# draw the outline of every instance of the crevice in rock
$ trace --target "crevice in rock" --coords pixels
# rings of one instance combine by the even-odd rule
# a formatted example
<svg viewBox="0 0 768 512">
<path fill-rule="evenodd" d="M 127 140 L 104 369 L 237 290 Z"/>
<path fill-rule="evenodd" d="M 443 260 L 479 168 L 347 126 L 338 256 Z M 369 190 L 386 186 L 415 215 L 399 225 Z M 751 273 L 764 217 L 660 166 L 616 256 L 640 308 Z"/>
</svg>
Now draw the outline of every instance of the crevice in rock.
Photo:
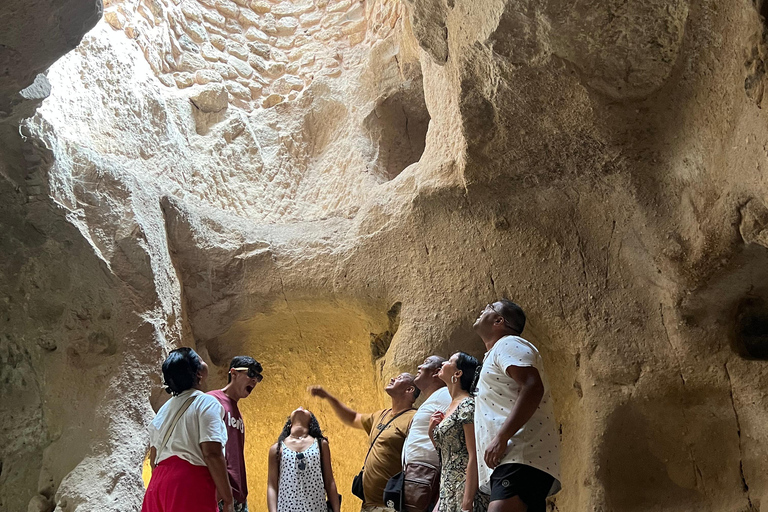
<svg viewBox="0 0 768 512">
<path fill-rule="evenodd" d="M 400 320 L 400 314 L 402 306 L 402 302 L 395 302 L 387 313 L 389 325 L 387 330 L 381 333 L 370 333 L 370 342 L 372 358 L 375 361 L 385 356 L 391 344 L 393 338 L 399 328 Z"/>
<path fill-rule="evenodd" d="M 755 510 L 750 495 L 749 486 L 746 480 L 745 474 L 743 466 L 744 455 L 741 432 L 741 425 L 739 415 L 736 407 L 735 398 L 733 392 L 733 384 L 731 376 L 726 362 L 724 368 L 729 386 L 729 394 L 737 429 L 737 434 L 739 442 L 739 467 L 740 475 L 743 487 L 743 491 L 746 497 L 750 511 Z"/>
</svg>

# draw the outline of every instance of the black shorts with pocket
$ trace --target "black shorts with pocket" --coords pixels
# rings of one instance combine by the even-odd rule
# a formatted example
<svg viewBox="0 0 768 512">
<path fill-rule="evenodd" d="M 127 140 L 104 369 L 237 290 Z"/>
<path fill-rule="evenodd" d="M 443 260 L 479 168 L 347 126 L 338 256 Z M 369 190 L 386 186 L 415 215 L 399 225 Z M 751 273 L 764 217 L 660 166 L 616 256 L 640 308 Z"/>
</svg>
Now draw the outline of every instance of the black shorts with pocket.
<svg viewBox="0 0 768 512">
<path fill-rule="evenodd" d="M 517 496 L 528 506 L 528 512 L 544 512 L 546 508 L 546 499 L 554 482 L 554 477 L 543 471 L 528 465 L 512 463 L 498 466 L 491 475 L 491 492 L 490 501 L 504 500 Z"/>
</svg>

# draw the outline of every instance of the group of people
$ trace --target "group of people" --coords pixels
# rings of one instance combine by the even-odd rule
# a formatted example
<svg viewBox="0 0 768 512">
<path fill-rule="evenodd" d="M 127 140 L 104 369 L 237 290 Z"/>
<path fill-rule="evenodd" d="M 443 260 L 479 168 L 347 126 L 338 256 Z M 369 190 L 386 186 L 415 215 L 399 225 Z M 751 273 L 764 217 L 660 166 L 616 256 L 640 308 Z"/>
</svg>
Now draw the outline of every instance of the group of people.
<svg viewBox="0 0 768 512">
<path fill-rule="evenodd" d="M 351 491 L 363 501 L 361 512 L 544 512 L 546 497 L 560 490 L 558 433 L 555 427 L 552 402 L 540 354 L 533 344 L 521 337 L 527 317 L 516 303 L 503 299 L 485 306 L 473 327 L 487 348 L 482 364 L 468 353 L 458 352 L 446 359 L 436 354 L 426 358 L 415 375 L 405 372 L 390 380 L 384 389 L 392 401 L 389 408 L 365 414 L 354 410 L 321 386 L 309 387 L 310 395 L 327 401 L 343 425 L 362 430 L 368 435 L 368 450 Z M 208 367 L 191 348 L 173 350 L 163 365 L 164 384 L 173 396 L 158 412 L 150 427 L 150 461 L 153 471 L 141 512 L 214 512 L 243 512 L 248 510 L 243 449 L 245 427 L 237 406 L 238 400 L 247 397 L 262 378 L 262 366 L 250 356 L 236 356 L 230 364 L 228 385 L 205 395 L 202 391 Z M 314 414 L 301 407 L 293 411 L 268 454 L 267 512 L 340 512 L 341 499 L 333 475 L 330 446 Z M 420 395 L 425 399 L 418 408 L 413 407 Z"/>
</svg>

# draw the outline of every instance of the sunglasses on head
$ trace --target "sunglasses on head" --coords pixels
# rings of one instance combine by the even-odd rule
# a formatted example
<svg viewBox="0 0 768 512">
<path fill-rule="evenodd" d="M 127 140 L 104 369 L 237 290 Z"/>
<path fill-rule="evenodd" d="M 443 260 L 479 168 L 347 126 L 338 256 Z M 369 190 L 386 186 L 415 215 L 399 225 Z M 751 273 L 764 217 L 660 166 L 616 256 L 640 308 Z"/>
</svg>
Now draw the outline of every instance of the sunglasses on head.
<svg viewBox="0 0 768 512">
<path fill-rule="evenodd" d="M 256 382 L 260 382 L 264 379 L 263 378 L 262 374 L 258 372 L 254 369 L 249 367 L 237 367 L 232 369 L 239 372 L 242 371 L 247 371 L 247 374 L 249 378 L 254 378 L 258 381 Z"/>
</svg>

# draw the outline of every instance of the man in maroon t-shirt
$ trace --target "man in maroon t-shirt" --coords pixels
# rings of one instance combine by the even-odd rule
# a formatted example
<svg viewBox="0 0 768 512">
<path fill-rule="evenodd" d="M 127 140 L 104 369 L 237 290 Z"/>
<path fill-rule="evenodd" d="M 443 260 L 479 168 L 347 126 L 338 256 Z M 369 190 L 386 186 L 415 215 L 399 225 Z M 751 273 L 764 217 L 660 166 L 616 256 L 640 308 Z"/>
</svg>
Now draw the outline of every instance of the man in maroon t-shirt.
<svg viewBox="0 0 768 512">
<path fill-rule="evenodd" d="M 238 407 L 239 399 L 248 397 L 257 384 L 262 380 L 262 367 L 259 362 L 248 356 L 236 356 L 231 360 L 228 377 L 228 383 L 222 390 L 215 390 L 208 393 L 216 398 L 222 405 L 225 411 L 224 421 L 227 428 L 226 458 L 229 477 L 233 492 L 235 512 L 248 512 L 247 501 L 247 489 L 246 470 L 244 456 L 245 426 Z M 222 502 L 219 502 L 219 510 L 222 511 Z"/>
</svg>

